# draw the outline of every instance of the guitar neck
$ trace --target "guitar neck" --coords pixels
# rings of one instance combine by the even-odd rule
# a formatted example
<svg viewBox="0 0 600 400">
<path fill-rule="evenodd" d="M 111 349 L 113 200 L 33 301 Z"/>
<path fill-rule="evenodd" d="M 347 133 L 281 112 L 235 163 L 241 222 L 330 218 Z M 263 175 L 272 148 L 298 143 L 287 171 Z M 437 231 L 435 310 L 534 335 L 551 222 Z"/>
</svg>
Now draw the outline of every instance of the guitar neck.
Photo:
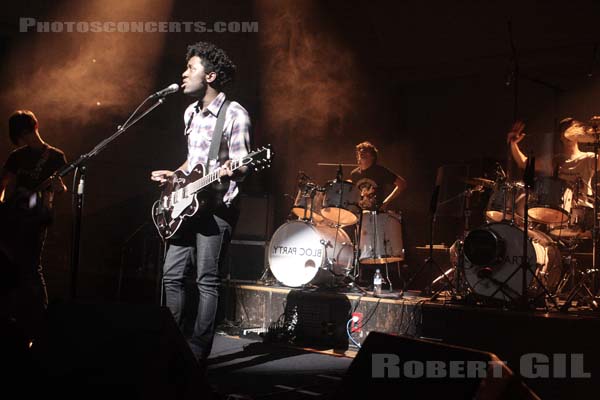
<svg viewBox="0 0 600 400">
<path fill-rule="evenodd" d="M 220 167 L 207 174 L 201 178 L 189 184 L 188 187 L 190 189 L 191 193 L 195 193 L 203 189 L 213 183 L 219 180 L 219 174 L 222 168 Z M 238 169 L 243 165 L 241 159 L 239 160 L 232 160 L 231 165 L 231 170 L 234 171 Z"/>
</svg>

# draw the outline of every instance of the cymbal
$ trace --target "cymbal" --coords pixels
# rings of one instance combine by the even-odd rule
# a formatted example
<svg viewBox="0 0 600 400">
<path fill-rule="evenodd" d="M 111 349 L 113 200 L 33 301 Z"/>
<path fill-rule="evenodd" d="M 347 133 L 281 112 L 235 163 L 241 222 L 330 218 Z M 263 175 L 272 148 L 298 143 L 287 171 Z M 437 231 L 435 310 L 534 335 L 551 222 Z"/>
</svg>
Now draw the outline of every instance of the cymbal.
<svg viewBox="0 0 600 400">
<path fill-rule="evenodd" d="M 490 187 L 490 188 L 495 186 L 495 182 L 491 180 L 483 178 L 464 178 L 464 182 L 470 185 L 474 185 L 476 186 L 481 185 L 485 187 Z"/>
<path fill-rule="evenodd" d="M 582 126 L 582 129 L 572 130 L 567 130 L 564 135 L 566 139 L 577 142 L 582 143 L 594 143 L 600 135 L 600 130 L 591 128 L 586 126 Z"/>
</svg>

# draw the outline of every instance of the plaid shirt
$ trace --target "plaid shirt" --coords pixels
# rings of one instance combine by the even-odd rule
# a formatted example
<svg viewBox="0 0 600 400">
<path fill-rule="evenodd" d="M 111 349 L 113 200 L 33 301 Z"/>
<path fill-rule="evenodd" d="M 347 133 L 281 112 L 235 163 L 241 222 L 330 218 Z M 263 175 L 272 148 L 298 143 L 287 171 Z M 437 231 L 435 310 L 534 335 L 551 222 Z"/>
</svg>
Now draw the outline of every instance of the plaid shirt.
<svg viewBox="0 0 600 400">
<path fill-rule="evenodd" d="M 221 92 L 207 107 L 203 112 L 199 109 L 199 101 L 189 105 L 184 113 L 185 133 L 187 137 L 188 149 L 187 159 L 189 171 L 198 164 L 206 165 L 211 142 L 217 119 L 217 115 L 226 98 L 225 94 Z M 249 136 L 250 124 L 249 114 L 239 103 L 232 101 L 227 110 L 224 123 L 223 136 L 228 145 L 229 159 L 238 159 L 247 155 L 250 150 L 250 140 Z M 233 200 L 238 195 L 239 191 L 237 182 L 231 180 L 229 188 L 223 198 L 224 203 L 229 206 Z M 220 164 L 218 159 L 215 165 L 209 165 L 208 173 Z"/>
</svg>

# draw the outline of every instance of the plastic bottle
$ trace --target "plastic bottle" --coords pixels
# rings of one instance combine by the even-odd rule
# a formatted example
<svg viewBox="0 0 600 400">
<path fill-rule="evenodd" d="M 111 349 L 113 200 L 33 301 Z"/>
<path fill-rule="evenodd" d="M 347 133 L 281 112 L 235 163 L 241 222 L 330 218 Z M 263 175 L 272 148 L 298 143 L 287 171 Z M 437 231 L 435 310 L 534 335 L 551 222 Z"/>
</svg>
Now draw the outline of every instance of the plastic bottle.
<svg viewBox="0 0 600 400">
<path fill-rule="evenodd" d="M 373 294 L 376 296 L 381 295 L 382 285 L 382 276 L 379 268 L 375 272 L 373 280 L 373 285 L 374 289 L 373 290 Z"/>
</svg>

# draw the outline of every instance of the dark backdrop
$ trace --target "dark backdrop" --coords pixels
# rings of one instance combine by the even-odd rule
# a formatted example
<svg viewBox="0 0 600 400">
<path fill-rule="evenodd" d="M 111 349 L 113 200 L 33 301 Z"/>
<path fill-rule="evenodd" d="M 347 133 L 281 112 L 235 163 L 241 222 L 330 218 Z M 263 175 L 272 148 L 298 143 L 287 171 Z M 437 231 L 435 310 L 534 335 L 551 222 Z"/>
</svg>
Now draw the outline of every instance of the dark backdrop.
<svg viewBox="0 0 600 400">
<path fill-rule="evenodd" d="M 409 187 L 393 206 L 402 212 L 408 266 L 414 269 L 423 261 L 413 248 L 429 242 L 429 204 L 439 167 L 466 163 L 470 175 L 482 176 L 495 161 L 508 168 L 505 135 L 515 117 L 525 119 L 529 136 L 522 145 L 538 154 L 549 149 L 556 119 L 570 114 L 585 121 L 600 112 L 598 30 L 599 10 L 596 2 L 516 1 L 493 5 L 475 1 L 447 2 L 272 1 L 220 2 L 174 0 L 170 2 L 135 1 L 73 2 L 65 0 L 53 3 L 25 1 L 8 5 L 0 20 L 1 83 L 0 116 L 5 120 L 15 108 L 31 108 L 39 116 L 42 136 L 73 160 L 112 133 L 146 95 L 180 79 L 187 44 L 200 40 L 212 41 L 226 50 L 238 66 L 239 76 L 227 93 L 248 108 L 254 123 L 253 147 L 272 142 L 277 156 L 271 169 L 249 179 L 246 186 L 247 193 L 270 193 L 272 214 L 270 233 L 284 222 L 296 190 L 296 175 L 301 169 L 319 183 L 335 178 L 335 168 L 317 166 L 317 162 L 354 163 L 354 145 L 368 139 L 379 147 L 381 163 L 406 178 Z M 119 270 L 133 274 L 141 284 L 121 286 L 133 301 L 153 301 L 159 252 L 149 217 L 151 205 L 159 191 L 147 178 L 153 169 L 178 167 L 186 155 L 181 114 L 191 99 L 172 94 L 162 106 L 111 145 L 89 164 L 83 225 L 80 294 L 84 297 L 114 299 L 119 292 Z M 259 32 L 245 33 L 19 33 L 20 16 L 52 21 L 133 20 L 168 21 L 258 21 Z M 70 230 L 72 218 L 68 196 L 63 196 L 46 246 L 45 261 L 52 298 L 64 297 L 68 288 Z M 441 216 L 433 241 L 451 244 L 460 232 L 460 214 L 449 226 Z M 5 126 L 0 141 L 2 162 L 11 148 Z"/>
</svg>

